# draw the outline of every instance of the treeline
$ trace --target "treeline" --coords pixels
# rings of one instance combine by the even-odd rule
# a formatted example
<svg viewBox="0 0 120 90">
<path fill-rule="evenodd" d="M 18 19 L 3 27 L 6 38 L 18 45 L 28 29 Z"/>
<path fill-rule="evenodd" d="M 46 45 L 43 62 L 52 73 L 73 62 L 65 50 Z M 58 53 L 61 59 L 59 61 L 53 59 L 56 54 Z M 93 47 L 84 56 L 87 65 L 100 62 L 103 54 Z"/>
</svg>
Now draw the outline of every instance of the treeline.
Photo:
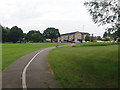
<svg viewBox="0 0 120 90">
<path fill-rule="evenodd" d="M 105 31 L 103 35 L 103 37 L 99 36 L 93 36 L 93 33 L 92 36 L 88 35 L 85 37 L 85 40 L 86 42 L 89 41 L 93 42 L 98 40 L 103 41 L 115 41 L 119 40 L 118 31 L 116 31 L 112 33 L 109 31 Z"/>
<path fill-rule="evenodd" d="M 85 39 L 86 43 L 88 41 L 93 42 L 98 40 L 102 40 L 102 37 L 100 36 L 94 36 L 92 33 L 92 36 L 88 35 L 86 35 Z"/>
<path fill-rule="evenodd" d="M 112 33 L 109 31 L 105 31 L 103 35 L 103 38 L 106 40 L 112 40 L 116 41 L 117 38 L 119 38 L 119 34 L 118 30 L 116 31 L 113 33 Z"/>
<path fill-rule="evenodd" d="M 31 41 L 38 42 L 42 42 L 47 39 L 51 39 L 51 42 L 53 42 L 53 39 L 58 38 L 60 35 L 59 30 L 55 28 L 51 27 L 46 29 L 46 31 L 45 29 L 43 33 L 39 33 L 41 32 L 38 30 L 31 30 L 27 33 L 23 33 L 23 30 L 20 28 L 16 26 L 11 27 L 13 28 L 3 27 L 1 24 L 0 27 L 2 30 L 2 41 L 3 43 L 8 42 L 10 42 L 15 43 L 20 41 L 27 42 Z"/>
</svg>

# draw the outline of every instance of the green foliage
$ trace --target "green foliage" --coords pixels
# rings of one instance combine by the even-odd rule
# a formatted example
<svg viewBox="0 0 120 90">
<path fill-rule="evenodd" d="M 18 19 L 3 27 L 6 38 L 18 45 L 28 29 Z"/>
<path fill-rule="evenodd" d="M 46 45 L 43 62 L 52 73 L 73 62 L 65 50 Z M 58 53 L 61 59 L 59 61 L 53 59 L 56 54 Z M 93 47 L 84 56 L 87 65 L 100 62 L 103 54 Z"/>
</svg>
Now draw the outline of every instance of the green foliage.
<svg viewBox="0 0 120 90">
<path fill-rule="evenodd" d="M 90 39 L 92 43 L 94 41 L 94 37 L 92 33 L 92 37 L 91 35 Z"/>
<path fill-rule="evenodd" d="M 52 69 L 56 77 L 60 82 L 64 89 L 65 88 L 118 88 L 118 51 L 118 46 L 116 45 L 111 45 L 113 46 L 97 47 L 73 47 L 66 47 L 54 49 L 50 52 L 49 57 L 49 62 Z"/>
<path fill-rule="evenodd" d="M 108 41 L 111 39 L 115 41 L 116 41 L 117 38 L 120 37 L 119 31 L 119 30 L 112 33 L 109 32 L 111 31 L 106 31 L 103 35 L 103 36 L 105 39 L 103 40 Z"/>
<path fill-rule="evenodd" d="M 45 38 L 50 39 L 51 39 L 51 43 L 52 41 L 52 40 L 59 37 L 60 35 L 59 30 L 51 27 L 52 28 L 47 28 L 44 32 L 43 34 Z"/>
<path fill-rule="evenodd" d="M 2 42 L 6 42 L 8 38 L 7 35 L 8 37 L 8 31 L 2 27 Z"/>
<path fill-rule="evenodd" d="M 90 37 L 91 36 L 87 35 L 86 34 L 85 41 L 90 41 Z"/>
<path fill-rule="evenodd" d="M 37 42 L 41 41 L 41 43 L 44 39 L 44 36 L 39 32 L 41 31 L 32 30 L 27 33 L 28 34 L 24 33 L 23 33 L 22 29 L 17 27 L 18 26 L 15 26 L 10 29 L 6 27 L 4 27 L 0 25 L 0 26 L 2 29 L 2 42 L 13 42 L 14 43 L 18 41 L 33 41 Z"/>
<path fill-rule="evenodd" d="M 82 43 L 74 45 L 74 47 L 79 47 L 92 46 L 106 46 L 113 45 L 117 45 L 119 43 L 109 42 L 88 42 L 86 43 Z"/>
<path fill-rule="evenodd" d="M 42 42 L 46 39 L 44 38 L 51 39 L 51 43 L 52 41 L 52 40 L 59 37 L 60 35 L 59 30 L 54 28 L 47 28 L 42 35 L 40 32 L 41 31 L 32 30 L 27 33 L 28 34 L 24 33 L 23 33 L 22 29 L 17 27 L 18 26 L 15 26 L 10 29 L 6 27 L 4 27 L 0 25 L 0 26 L 2 30 L 2 42 L 11 42 L 16 43 L 18 41 L 29 41 Z"/>
<path fill-rule="evenodd" d="M 101 40 L 101 37 L 99 36 L 97 36 L 97 40 Z"/>
<path fill-rule="evenodd" d="M 9 41 L 9 36 L 8 38 L 10 30 L 8 27 L 3 27 L 1 24 L 0 27 L 2 31 L 2 42 L 6 42 Z"/>
<path fill-rule="evenodd" d="M 17 41 L 22 39 L 23 33 L 22 29 L 17 27 L 18 26 L 15 26 L 10 29 L 7 27 L 0 26 L 2 27 L 2 42 L 15 42 L 13 43 L 17 42 Z"/>
<path fill-rule="evenodd" d="M 26 40 L 29 41 L 37 41 L 35 42 L 43 41 L 44 37 L 43 36 L 40 32 L 41 31 L 32 30 L 28 32 L 26 36 Z"/>
<path fill-rule="evenodd" d="M 28 32 L 26 36 L 26 40 L 28 41 L 32 41 L 32 34 L 33 34 L 37 31 L 32 30 Z"/>
<path fill-rule="evenodd" d="M 107 37 L 107 36 L 108 35 L 106 31 L 103 35 L 104 38 Z"/>
<path fill-rule="evenodd" d="M 115 33 L 111 34 L 111 36 L 114 40 L 115 42 L 117 39 L 118 38 L 119 38 L 118 41 L 116 42 L 120 42 L 120 31 L 120 27 L 119 30 L 114 32 Z"/>
<path fill-rule="evenodd" d="M 10 29 L 9 37 L 10 41 L 14 42 L 14 43 L 18 41 L 22 38 L 23 34 L 23 33 L 22 29 L 17 27 L 18 26 L 15 26 Z"/>
<path fill-rule="evenodd" d="M 27 35 L 28 34 L 24 33 L 23 32 L 22 41 L 26 41 L 26 37 Z"/>
<path fill-rule="evenodd" d="M 119 29 L 117 28 L 120 27 L 120 24 L 118 22 L 118 17 L 120 17 L 120 13 L 119 15 L 120 12 L 118 4 L 118 0 L 90 0 L 92 1 L 85 2 L 84 5 L 87 6 L 89 12 L 92 17 L 92 18 L 95 23 L 99 23 L 99 25 L 110 24 L 113 26 L 111 28 L 107 28 L 111 31 L 115 31 Z"/>
<path fill-rule="evenodd" d="M 38 33 L 33 33 L 31 37 L 33 41 L 34 41 L 38 42 L 43 40 L 42 37 L 43 36 Z"/>
<path fill-rule="evenodd" d="M 110 41 L 110 38 L 106 37 L 105 37 L 104 41 Z"/>
</svg>

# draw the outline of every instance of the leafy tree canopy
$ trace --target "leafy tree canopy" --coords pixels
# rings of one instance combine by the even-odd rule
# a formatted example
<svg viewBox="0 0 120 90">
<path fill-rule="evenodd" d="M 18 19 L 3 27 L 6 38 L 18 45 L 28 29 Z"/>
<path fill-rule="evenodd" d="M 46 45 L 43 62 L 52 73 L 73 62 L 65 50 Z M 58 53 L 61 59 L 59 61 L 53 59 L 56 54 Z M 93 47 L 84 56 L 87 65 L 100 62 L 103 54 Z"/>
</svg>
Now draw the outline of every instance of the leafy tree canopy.
<svg viewBox="0 0 120 90">
<path fill-rule="evenodd" d="M 26 40 L 28 41 L 32 41 L 32 36 L 31 38 L 32 34 L 33 34 L 37 31 L 34 30 L 32 30 L 28 32 L 26 36 Z"/>
<path fill-rule="evenodd" d="M 87 35 L 86 34 L 85 41 L 90 41 L 90 37 L 91 36 Z"/>
<path fill-rule="evenodd" d="M 0 30 L 2 30 L 2 42 L 7 42 L 8 40 L 8 35 L 10 31 L 11 30 L 7 27 L 3 27 L 1 24 L 0 26 Z"/>
<path fill-rule="evenodd" d="M 99 36 L 97 36 L 97 40 L 101 40 L 101 37 Z"/>
<path fill-rule="evenodd" d="M 13 43 L 17 42 L 17 41 L 22 39 L 23 33 L 22 29 L 17 27 L 18 26 L 15 26 L 11 28 L 9 33 L 9 37 L 10 41 L 15 42 Z"/>
<path fill-rule="evenodd" d="M 59 37 L 60 35 L 59 30 L 55 28 L 51 27 L 49 28 L 47 28 L 44 32 L 43 34 L 45 38 L 50 39 L 51 39 L 51 43 L 52 41 L 52 40 Z"/>
<path fill-rule="evenodd" d="M 44 37 L 43 36 L 40 32 L 41 31 L 32 30 L 28 32 L 26 36 L 27 41 L 37 41 L 35 42 L 43 41 Z"/>
<path fill-rule="evenodd" d="M 111 24 L 112 27 L 107 29 L 108 30 L 113 31 L 120 30 L 119 27 L 120 29 L 120 23 L 117 21 L 120 21 L 120 7 L 118 7 L 118 1 L 120 0 L 90 0 L 92 1 L 85 2 L 84 5 L 87 6 L 89 12 L 92 17 L 92 19 L 95 23 L 99 23 L 99 25 Z"/>
<path fill-rule="evenodd" d="M 38 33 L 33 33 L 31 37 L 32 38 L 32 42 L 33 41 L 39 42 L 40 40 L 40 34 Z"/>
<path fill-rule="evenodd" d="M 117 34 L 118 36 L 118 31 L 113 32 L 115 33 L 110 33 L 109 31 L 105 31 L 103 35 L 103 38 L 108 38 L 108 37 L 114 40 L 116 40 L 116 38 L 118 38 Z"/>
</svg>

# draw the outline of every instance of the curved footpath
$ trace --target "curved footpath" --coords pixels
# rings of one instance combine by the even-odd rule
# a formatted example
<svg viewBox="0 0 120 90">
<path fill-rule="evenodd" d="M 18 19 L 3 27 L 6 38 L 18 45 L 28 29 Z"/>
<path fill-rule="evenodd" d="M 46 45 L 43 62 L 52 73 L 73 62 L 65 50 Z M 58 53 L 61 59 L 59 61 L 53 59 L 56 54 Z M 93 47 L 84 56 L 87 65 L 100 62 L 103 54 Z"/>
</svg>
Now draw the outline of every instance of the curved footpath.
<svg viewBox="0 0 120 90">
<path fill-rule="evenodd" d="M 22 57 L 12 64 L 5 69 L 2 73 L 2 88 L 26 88 L 24 87 L 29 88 L 62 88 L 58 81 L 56 80 L 49 67 L 47 59 L 48 59 L 48 55 L 49 51 L 53 49 L 54 48 L 56 47 L 49 47 L 44 49 L 38 50 L 36 51 L 26 55 Z"/>
</svg>

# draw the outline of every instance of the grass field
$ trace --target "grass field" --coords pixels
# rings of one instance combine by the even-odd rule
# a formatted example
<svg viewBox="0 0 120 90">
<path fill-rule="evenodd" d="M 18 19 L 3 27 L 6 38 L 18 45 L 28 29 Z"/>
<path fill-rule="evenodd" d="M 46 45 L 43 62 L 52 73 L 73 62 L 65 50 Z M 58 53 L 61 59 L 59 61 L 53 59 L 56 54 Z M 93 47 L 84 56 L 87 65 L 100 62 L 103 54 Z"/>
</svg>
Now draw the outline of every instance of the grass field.
<svg viewBox="0 0 120 90">
<path fill-rule="evenodd" d="M 49 57 L 49 62 L 52 69 L 56 77 L 64 88 L 114 88 L 118 87 L 118 46 L 116 45 L 111 45 L 109 46 L 96 46 L 92 47 L 88 46 L 83 47 L 65 47 L 54 49 L 50 52 Z"/>
<path fill-rule="evenodd" d="M 58 44 L 56 43 L 25 43 L 21 44 L 2 44 L 2 70 L 5 69 L 5 68 L 16 60 L 25 55 L 36 50 L 48 47 L 56 46 Z M 59 43 L 59 45 L 64 45 L 64 43 Z"/>
<path fill-rule="evenodd" d="M 115 45 L 119 43 L 113 42 L 86 42 L 84 43 L 79 43 L 73 46 L 74 47 L 79 47 L 92 46 L 104 46 Z"/>
</svg>

